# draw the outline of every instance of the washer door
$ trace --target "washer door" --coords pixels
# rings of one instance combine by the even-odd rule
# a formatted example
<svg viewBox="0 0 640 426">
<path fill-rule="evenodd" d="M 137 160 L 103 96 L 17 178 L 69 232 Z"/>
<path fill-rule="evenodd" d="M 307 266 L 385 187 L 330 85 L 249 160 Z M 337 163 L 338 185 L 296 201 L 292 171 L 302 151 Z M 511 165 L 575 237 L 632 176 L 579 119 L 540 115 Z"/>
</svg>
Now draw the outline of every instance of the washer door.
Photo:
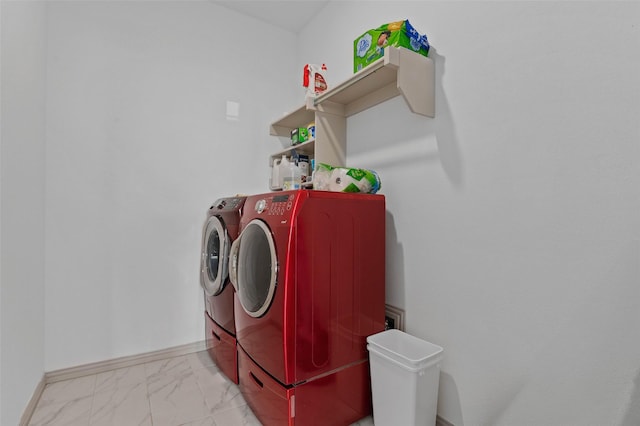
<svg viewBox="0 0 640 426">
<path fill-rule="evenodd" d="M 230 278 L 242 307 L 251 317 L 260 317 L 266 313 L 273 299 L 275 293 L 277 274 L 277 259 L 274 241 L 268 226 L 262 221 L 254 218 L 245 228 L 233 244 L 231 250 L 231 269 Z"/>
<path fill-rule="evenodd" d="M 203 235 L 202 250 L 201 273 L 201 284 L 207 295 L 214 296 L 220 293 L 224 288 L 228 275 L 228 264 L 230 245 L 228 233 L 224 224 L 217 216 L 210 216 L 205 224 Z"/>
</svg>

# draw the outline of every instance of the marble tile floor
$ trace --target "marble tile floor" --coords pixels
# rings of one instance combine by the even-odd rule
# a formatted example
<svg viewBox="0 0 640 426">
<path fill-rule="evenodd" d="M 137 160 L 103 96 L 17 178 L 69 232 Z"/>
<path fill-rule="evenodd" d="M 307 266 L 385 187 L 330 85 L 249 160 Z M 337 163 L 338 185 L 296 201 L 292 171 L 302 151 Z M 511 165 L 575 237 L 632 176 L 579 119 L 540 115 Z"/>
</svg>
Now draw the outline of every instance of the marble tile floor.
<svg viewBox="0 0 640 426">
<path fill-rule="evenodd" d="M 28 426 L 231 426 L 240 425 L 257 426 L 261 425 L 248 406 L 240 393 L 239 388 L 221 373 L 206 351 L 202 351 L 163 360 L 146 363 L 46 385 Z M 354 426 L 373 426 L 373 420 L 369 417 L 354 424 Z"/>
</svg>

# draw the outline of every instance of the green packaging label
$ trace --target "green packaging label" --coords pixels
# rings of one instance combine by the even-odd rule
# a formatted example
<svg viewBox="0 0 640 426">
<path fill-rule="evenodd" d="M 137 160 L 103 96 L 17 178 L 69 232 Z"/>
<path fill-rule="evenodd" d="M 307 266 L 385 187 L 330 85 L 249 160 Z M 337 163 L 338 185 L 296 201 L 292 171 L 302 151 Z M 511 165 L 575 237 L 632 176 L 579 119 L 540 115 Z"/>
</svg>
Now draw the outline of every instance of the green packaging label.
<svg viewBox="0 0 640 426">
<path fill-rule="evenodd" d="M 419 34 L 407 20 L 385 24 L 375 29 L 369 30 L 354 41 L 354 72 L 358 71 L 380 58 L 384 55 L 384 48 L 388 46 L 403 47 L 425 56 L 428 56 L 429 46 L 427 36 Z"/>
</svg>

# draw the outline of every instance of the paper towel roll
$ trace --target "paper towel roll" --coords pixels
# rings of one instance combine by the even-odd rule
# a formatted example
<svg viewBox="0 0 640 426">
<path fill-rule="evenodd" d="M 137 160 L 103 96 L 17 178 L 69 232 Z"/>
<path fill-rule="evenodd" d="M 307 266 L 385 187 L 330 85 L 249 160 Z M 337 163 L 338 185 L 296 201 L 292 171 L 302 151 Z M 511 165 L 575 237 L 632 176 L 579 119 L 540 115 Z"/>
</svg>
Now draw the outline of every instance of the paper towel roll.
<svg viewBox="0 0 640 426">
<path fill-rule="evenodd" d="M 318 168 L 313 172 L 313 188 L 317 190 L 329 190 L 329 185 L 331 177 L 331 169 L 327 168 L 325 164 L 320 164 Z"/>
<path fill-rule="evenodd" d="M 379 181 L 373 173 L 361 169 L 335 168 L 332 172 L 329 187 L 329 191 L 359 193 L 375 193 L 380 185 L 378 185 L 374 188 L 374 184 Z"/>
<path fill-rule="evenodd" d="M 364 193 L 375 193 L 380 189 L 381 185 L 380 180 L 376 172 L 370 170 L 353 168 L 335 167 L 321 163 L 315 171 L 314 180 L 314 189 L 326 190 L 337 192 Z"/>
</svg>

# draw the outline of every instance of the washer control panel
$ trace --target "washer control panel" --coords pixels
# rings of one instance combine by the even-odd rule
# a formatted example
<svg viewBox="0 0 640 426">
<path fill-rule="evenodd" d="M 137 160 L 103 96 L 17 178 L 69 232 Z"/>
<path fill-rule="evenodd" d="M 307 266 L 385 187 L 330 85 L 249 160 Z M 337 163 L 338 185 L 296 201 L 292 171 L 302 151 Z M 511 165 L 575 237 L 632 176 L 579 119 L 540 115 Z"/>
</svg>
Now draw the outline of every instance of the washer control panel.
<svg viewBox="0 0 640 426">
<path fill-rule="evenodd" d="M 233 197 L 231 198 L 223 198 L 216 200 L 210 208 L 210 210 L 223 211 L 229 211 L 241 209 L 246 198 L 242 197 Z"/>
</svg>

